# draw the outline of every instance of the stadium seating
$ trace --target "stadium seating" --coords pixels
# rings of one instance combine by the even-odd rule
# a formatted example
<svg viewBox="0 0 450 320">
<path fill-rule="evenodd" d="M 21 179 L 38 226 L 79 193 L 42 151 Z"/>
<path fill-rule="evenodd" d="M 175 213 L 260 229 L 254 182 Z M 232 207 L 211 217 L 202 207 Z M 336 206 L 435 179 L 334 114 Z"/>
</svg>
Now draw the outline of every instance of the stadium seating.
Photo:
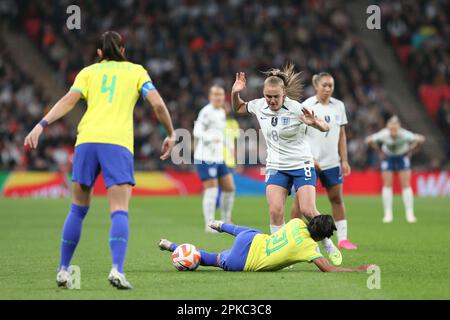
<svg viewBox="0 0 450 320">
<path fill-rule="evenodd" d="M 449 44 L 450 32 L 448 26 L 450 19 L 450 3 L 446 1 L 389 1 L 385 0 L 380 3 L 382 10 L 385 37 L 387 42 L 393 46 L 401 63 L 405 67 L 418 95 L 431 117 L 439 123 L 443 129 L 442 122 L 450 116 L 448 109 L 443 106 L 450 101 L 450 49 Z M 446 141 L 450 140 L 449 130 L 443 130 Z"/>
<path fill-rule="evenodd" d="M 206 94 L 209 86 L 213 83 L 223 84 L 228 90 L 233 82 L 234 72 L 241 70 L 248 73 L 248 87 L 244 96 L 249 99 L 261 96 L 261 71 L 274 66 L 280 67 L 285 61 L 292 60 L 304 73 L 306 98 L 314 93 L 310 81 L 312 74 L 322 71 L 328 71 L 334 75 L 336 82 L 335 96 L 345 102 L 349 123 L 347 128 L 349 159 L 354 168 L 364 168 L 377 165 L 377 159 L 364 143 L 364 137 L 382 127 L 386 118 L 394 112 L 393 104 L 387 97 L 379 75 L 367 52 L 352 29 L 349 17 L 341 2 L 316 0 L 300 2 L 292 0 L 284 1 L 285 6 L 281 9 L 275 0 L 267 1 L 265 7 L 253 1 L 236 0 L 222 1 L 134 1 L 103 0 L 82 2 L 88 14 L 82 17 L 82 30 L 68 31 L 65 25 L 64 16 L 66 1 L 20 1 L 21 10 L 9 15 L 10 20 L 20 21 L 20 27 L 42 51 L 43 55 L 51 64 L 59 78 L 69 87 L 80 68 L 95 61 L 95 44 L 100 33 L 111 28 L 118 31 L 125 37 L 128 59 L 145 65 L 171 111 L 175 127 L 192 130 L 194 121 L 200 108 L 207 103 Z M 136 168 L 142 170 L 159 169 L 172 164 L 160 162 L 158 155 L 162 137 L 162 130 L 148 107 L 140 99 L 136 112 L 136 139 L 135 144 Z M 242 128 L 257 127 L 256 121 L 250 117 L 238 117 Z M 29 168 L 40 168 L 35 163 L 36 159 L 32 158 L 25 166 Z M 67 133 L 67 146 L 73 143 L 73 135 Z M 101 15 L 104 19 L 94 19 Z"/>
</svg>

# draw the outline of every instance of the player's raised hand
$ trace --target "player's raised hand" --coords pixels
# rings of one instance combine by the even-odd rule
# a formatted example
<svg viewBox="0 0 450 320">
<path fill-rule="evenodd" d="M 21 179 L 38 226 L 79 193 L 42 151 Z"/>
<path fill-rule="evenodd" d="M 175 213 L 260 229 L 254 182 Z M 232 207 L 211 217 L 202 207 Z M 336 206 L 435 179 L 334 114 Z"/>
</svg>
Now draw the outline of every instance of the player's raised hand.
<svg viewBox="0 0 450 320">
<path fill-rule="evenodd" d="M 302 109 L 303 115 L 300 116 L 301 121 L 308 125 L 312 125 L 315 124 L 316 120 L 314 112 L 315 111 L 311 111 L 306 108 L 303 107 Z"/>
<path fill-rule="evenodd" d="M 232 89 L 233 92 L 239 92 L 246 88 L 246 77 L 244 72 L 238 72 L 240 73 L 236 73 L 236 77 Z"/>
<path fill-rule="evenodd" d="M 43 131 L 43 127 L 39 124 L 37 124 L 25 138 L 24 143 L 25 148 L 36 149 L 38 145 L 38 142 L 39 138 Z"/>
<path fill-rule="evenodd" d="M 160 158 L 161 160 L 165 160 L 169 158 L 172 150 L 174 146 L 176 140 L 174 136 L 169 136 L 164 139 L 161 150 L 161 154 Z"/>
</svg>

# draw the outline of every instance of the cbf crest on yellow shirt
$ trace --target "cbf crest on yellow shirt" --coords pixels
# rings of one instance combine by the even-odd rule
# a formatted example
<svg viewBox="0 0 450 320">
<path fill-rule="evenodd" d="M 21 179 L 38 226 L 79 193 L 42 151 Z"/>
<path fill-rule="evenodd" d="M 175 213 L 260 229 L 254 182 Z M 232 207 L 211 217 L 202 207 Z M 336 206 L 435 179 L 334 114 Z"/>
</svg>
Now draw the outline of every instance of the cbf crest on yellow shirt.
<svg viewBox="0 0 450 320">
<path fill-rule="evenodd" d="M 83 143 L 108 143 L 123 146 L 133 153 L 134 149 L 133 112 L 136 103 L 140 95 L 142 86 L 147 82 L 151 82 L 151 79 L 143 66 L 126 61 L 110 61 L 104 60 L 100 62 L 93 64 L 82 69 L 77 75 L 71 90 L 78 91 L 82 94 L 82 98 L 87 101 L 87 109 L 78 126 L 78 130 L 76 146 Z"/>
</svg>

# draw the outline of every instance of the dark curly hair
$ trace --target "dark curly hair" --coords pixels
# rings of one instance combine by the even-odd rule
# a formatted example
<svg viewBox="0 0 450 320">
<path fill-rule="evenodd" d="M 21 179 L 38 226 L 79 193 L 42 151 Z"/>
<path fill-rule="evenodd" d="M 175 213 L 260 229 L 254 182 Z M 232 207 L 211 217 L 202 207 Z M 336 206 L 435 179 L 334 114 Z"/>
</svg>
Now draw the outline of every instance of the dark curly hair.
<svg viewBox="0 0 450 320">
<path fill-rule="evenodd" d="M 316 240 L 320 240 L 331 237 L 337 229 L 335 225 L 333 217 L 329 215 L 318 215 L 309 221 L 307 228 L 312 238 Z"/>
</svg>

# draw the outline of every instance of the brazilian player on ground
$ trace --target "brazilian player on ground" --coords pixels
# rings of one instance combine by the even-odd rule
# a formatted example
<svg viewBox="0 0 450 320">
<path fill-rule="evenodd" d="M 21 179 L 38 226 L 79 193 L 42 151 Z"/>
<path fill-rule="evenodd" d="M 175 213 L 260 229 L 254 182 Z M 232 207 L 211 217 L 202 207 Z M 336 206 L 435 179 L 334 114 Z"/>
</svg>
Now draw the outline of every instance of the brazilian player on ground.
<svg viewBox="0 0 450 320">
<path fill-rule="evenodd" d="M 131 284 L 125 279 L 124 264 L 129 238 L 128 207 L 132 189 L 135 184 L 133 156 L 133 111 L 140 94 L 150 103 L 158 119 L 164 126 L 168 135 L 163 142 L 161 160 L 168 159 L 175 142 L 175 135 L 170 116 L 165 104 L 152 82 L 147 72 L 142 66 L 127 61 L 124 54 L 125 50 L 122 38 L 117 32 L 109 31 L 101 35 L 97 48 L 99 62 L 86 67 L 79 72 L 69 92 L 53 106 L 53 107 L 26 137 L 24 143 L 26 147 L 37 148 L 39 138 L 45 127 L 62 117 L 72 109 L 81 98 L 87 102 L 87 110 L 79 124 L 74 156 L 72 178 L 73 182 L 72 203 L 63 227 L 61 247 L 61 257 L 56 280 L 59 287 L 70 287 L 70 262 L 80 239 L 83 220 L 88 212 L 91 200 L 92 189 L 98 175 L 101 171 L 106 184 L 111 216 L 111 225 L 109 242 L 112 256 L 112 268 L 108 278 L 110 284 L 119 289 L 132 289 Z"/>
<path fill-rule="evenodd" d="M 235 82 L 232 88 L 232 104 L 235 112 L 240 113 L 254 114 L 257 118 L 266 142 L 267 148 L 266 173 L 266 195 L 269 206 L 270 216 L 270 224 L 271 234 L 284 226 L 284 210 L 286 199 L 292 187 L 295 188 L 296 197 L 299 201 L 300 213 L 309 220 L 320 214 L 316 206 L 316 175 L 314 167 L 314 161 L 310 146 L 306 138 L 306 131 L 309 126 L 324 132 L 329 130 L 328 124 L 322 119 L 315 117 L 314 113 L 307 109 L 298 101 L 301 96 L 303 84 L 300 78 L 300 74 L 295 72 L 293 64 L 287 64 L 283 70 L 273 69 L 265 73 L 266 77 L 263 90 L 264 97 L 247 102 L 241 99 L 240 94 L 246 87 L 246 80 L 245 73 L 241 72 L 236 74 Z M 332 263 L 336 265 L 342 264 L 342 256 L 339 250 L 330 239 L 325 237 L 322 242 Z"/>
<path fill-rule="evenodd" d="M 226 271 L 277 271 L 300 262 L 313 262 L 322 272 L 365 272 L 370 265 L 365 265 L 355 268 L 345 268 L 333 266 L 321 254 L 317 242 L 332 236 L 336 228 L 332 217 L 328 215 L 318 215 L 311 219 L 307 225 L 300 219 L 296 218 L 291 220 L 272 235 L 264 234 L 260 231 L 250 228 L 228 224 L 218 221 L 210 222 L 210 227 L 220 232 L 225 232 L 236 237 L 231 250 L 225 250 L 220 253 L 211 253 L 200 249 L 200 265 L 207 266 L 219 267 Z M 177 248 L 177 244 L 163 238 L 159 244 L 161 250 L 173 251 Z"/>
</svg>

